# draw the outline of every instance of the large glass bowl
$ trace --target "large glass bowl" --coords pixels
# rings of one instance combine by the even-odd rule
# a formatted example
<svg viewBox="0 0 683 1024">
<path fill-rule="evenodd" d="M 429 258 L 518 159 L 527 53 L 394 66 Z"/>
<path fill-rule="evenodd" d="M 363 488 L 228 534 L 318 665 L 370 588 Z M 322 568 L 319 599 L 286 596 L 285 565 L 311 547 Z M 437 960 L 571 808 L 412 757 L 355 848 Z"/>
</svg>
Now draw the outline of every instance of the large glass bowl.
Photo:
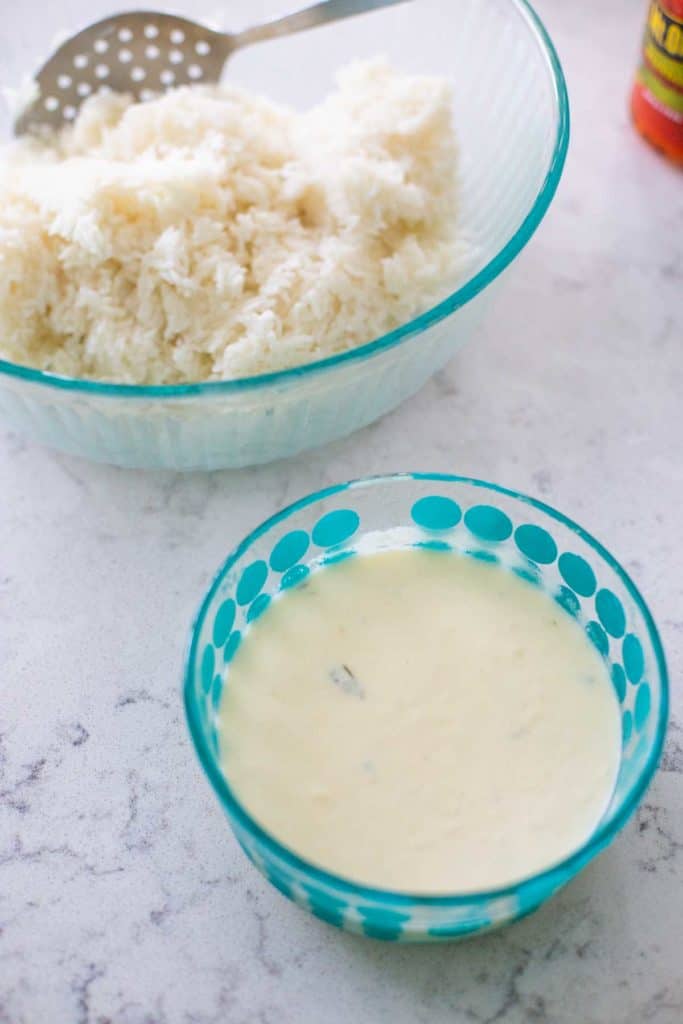
<svg viewBox="0 0 683 1024">
<path fill-rule="evenodd" d="M 457 938 L 498 926 L 532 911 L 564 885 L 615 837 L 637 806 L 655 770 L 662 749 L 668 713 L 668 685 L 665 661 L 658 633 L 646 604 L 625 571 L 597 540 L 552 507 L 491 483 L 445 475 L 408 474 L 373 478 L 335 486 L 306 497 L 256 528 L 230 555 L 212 583 L 193 626 L 184 681 L 184 699 L 190 732 L 202 765 L 246 854 L 271 882 L 303 908 L 344 929 L 384 939 L 419 941 Z M 582 847 L 545 871 L 496 891 L 426 897 L 363 887 L 322 870 L 291 852 L 255 822 L 230 789 L 229 755 L 223 773 L 216 722 L 223 689 L 230 686 L 230 664 L 245 631 L 278 592 L 301 582 L 313 568 L 361 549 L 424 545 L 455 550 L 502 565 L 545 589 L 582 627 L 607 664 L 621 710 L 623 736 L 620 767 L 614 793 L 604 816 Z"/>
<path fill-rule="evenodd" d="M 417 0 L 290 38 L 249 48 L 231 59 L 227 73 L 232 80 L 299 107 L 319 101 L 332 85 L 332 69 L 355 58 L 385 54 L 403 71 L 441 75 L 452 81 L 461 158 L 461 225 L 471 256 L 465 278 L 447 299 L 396 330 L 353 351 L 287 371 L 233 381 L 167 386 L 128 386 L 62 378 L 0 360 L 0 415 L 13 427 L 46 444 L 96 460 L 131 467 L 201 469 L 242 466 L 278 459 L 349 434 L 384 414 L 420 388 L 469 336 L 490 299 L 494 282 L 525 245 L 547 210 L 561 175 L 568 143 L 569 117 L 565 83 L 554 48 L 540 20 L 526 0 Z M 278 0 L 259 3 L 259 14 L 282 13 Z M 186 14 L 195 14 L 189 0 L 185 0 Z M 224 19 L 232 24 L 229 6 Z"/>
</svg>

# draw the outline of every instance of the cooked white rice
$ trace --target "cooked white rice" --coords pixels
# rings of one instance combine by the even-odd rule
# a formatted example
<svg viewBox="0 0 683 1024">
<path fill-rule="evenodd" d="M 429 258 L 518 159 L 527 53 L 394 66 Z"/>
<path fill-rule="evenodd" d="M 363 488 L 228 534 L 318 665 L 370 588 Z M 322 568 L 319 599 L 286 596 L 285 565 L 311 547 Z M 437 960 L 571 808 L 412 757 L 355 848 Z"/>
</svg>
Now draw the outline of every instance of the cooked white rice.
<svg viewBox="0 0 683 1024">
<path fill-rule="evenodd" d="M 241 377 L 305 363 L 367 342 L 411 318 L 449 292 L 457 275 L 462 249 L 457 236 L 456 156 L 449 85 L 441 79 L 400 75 L 380 60 L 352 65 L 338 75 L 338 91 L 303 115 L 231 86 L 180 88 L 142 105 L 118 95 L 96 96 L 85 104 L 74 126 L 48 141 L 22 140 L 7 147 L 0 163 L 0 357 L 64 375 L 134 383 L 165 383 Z"/>
</svg>

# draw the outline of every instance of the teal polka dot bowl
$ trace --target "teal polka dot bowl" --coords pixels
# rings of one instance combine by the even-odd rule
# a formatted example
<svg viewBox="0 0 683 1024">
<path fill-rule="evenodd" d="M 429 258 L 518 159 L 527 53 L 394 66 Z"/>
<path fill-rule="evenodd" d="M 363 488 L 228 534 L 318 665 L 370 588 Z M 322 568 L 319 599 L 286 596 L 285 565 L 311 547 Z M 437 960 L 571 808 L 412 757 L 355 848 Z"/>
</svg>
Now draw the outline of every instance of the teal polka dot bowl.
<svg viewBox="0 0 683 1024">
<path fill-rule="evenodd" d="M 447 475 L 404 474 L 355 481 L 327 488 L 300 500 L 256 528 L 229 556 L 209 588 L 192 629 L 184 682 L 184 699 L 190 732 L 202 765 L 248 858 L 282 893 L 313 914 L 348 931 L 393 941 L 432 941 L 456 939 L 494 928 L 531 912 L 560 889 L 615 837 L 634 811 L 654 773 L 662 750 L 668 711 L 668 683 L 664 655 L 652 615 L 627 573 L 600 543 L 565 516 L 541 502 L 490 483 Z M 364 887 L 333 875 L 299 857 L 258 825 L 237 799 L 221 766 L 217 719 L 222 693 L 230 684 L 230 663 L 251 624 L 283 590 L 300 585 L 313 570 L 360 552 L 407 545 L 452 550 L 501 565 L 542 588 L 578 621 L 607 664 L 621 709 L 622 725 L 621 763 L 614 794 L 601 822 L 582 847 L 541 873 L 499 890 L 427 897 Z"/>
</svg>

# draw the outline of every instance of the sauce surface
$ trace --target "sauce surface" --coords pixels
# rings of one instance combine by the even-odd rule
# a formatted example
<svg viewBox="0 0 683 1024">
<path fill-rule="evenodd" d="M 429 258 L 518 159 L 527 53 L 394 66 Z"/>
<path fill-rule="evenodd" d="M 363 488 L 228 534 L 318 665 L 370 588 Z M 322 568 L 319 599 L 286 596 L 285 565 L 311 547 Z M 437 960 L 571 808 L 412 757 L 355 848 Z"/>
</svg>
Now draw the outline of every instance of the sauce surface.
<svg viewBox="0 0 683 1024">
<path fill-rule="evenodd" d="M 262 827 L 303 858 L 359 884 L 425 894 L 464 892 L 503 886 L 550 866 L 583 844 L 604 813 L 616 781 L 620 752 L 620 721 L 617 701 L 604 663 L 576 622 L 543 591 L 502 568 L 463 555 L 414 549 L 359 555 L 311 574 L 305 584 L 278 597 L 251 627 L 231 664 L 219 716 L 223 768 L 238 799 Z"/>
</svg>

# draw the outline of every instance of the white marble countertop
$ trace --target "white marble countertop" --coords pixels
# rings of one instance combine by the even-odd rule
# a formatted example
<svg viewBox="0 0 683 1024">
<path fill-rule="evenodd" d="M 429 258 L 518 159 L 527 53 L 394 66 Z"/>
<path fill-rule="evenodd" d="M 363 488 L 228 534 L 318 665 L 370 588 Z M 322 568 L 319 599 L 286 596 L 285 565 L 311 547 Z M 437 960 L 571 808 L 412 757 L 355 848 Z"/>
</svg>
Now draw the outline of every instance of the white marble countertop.
<svg viewBox="0 0 683 1024">
<path fill-rule="evenodd" d="M 544 1024 L 681 1024 L 683 1013 L 683 701 L 677 685 L 683 666 L 683 589 L 678 531 L 683 503 L 683 180 L 633 135 L 624 104 L 645 11 L 641 0 L 604 0 L 599 4 L 538 0 L 566 67 L 573 109 L 573 139 L 564 178 L 554 204 L 478 337 L 413 400 L 378 424 L 315 455 L 252 471 L 187 476 L 125 472 L 56 455 L 0 429 L 0 1018 L 1 1024 L 407 1024 Z M 526 921 L 477 941 L 441 947 L 402 948 L 349 937 L 304 914 L 268 886 L 241 855 L 190 748 L 179 697 L 179 678 L 188 623 L 208 580 L 230 546 L 257 521 L 310 489 L 351 476 L 406 468 L 460 472 L 492 479 L 548 499 L 606 541 L 639 583 L 660 625 L 673 679 L 673 720 L 662 766 L 637 815 L 613 846 L 552 902 Z M 9 17 L 18 52 L 38 53 L 55 29 L 105 10 L 105 2 L 22 0 Z M 16 48 L 2 36 L 0 56 L 11 67 Z"/>
</svg>

